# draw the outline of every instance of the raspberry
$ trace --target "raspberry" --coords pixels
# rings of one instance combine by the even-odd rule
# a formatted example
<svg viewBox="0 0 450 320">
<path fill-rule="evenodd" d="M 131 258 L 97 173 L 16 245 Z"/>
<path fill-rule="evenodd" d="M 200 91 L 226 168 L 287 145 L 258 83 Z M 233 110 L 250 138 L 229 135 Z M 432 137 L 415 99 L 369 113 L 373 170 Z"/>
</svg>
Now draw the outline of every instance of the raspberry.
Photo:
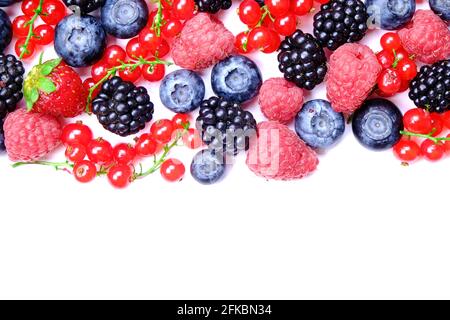
<svg viewBox="0 0 450 320">
<path fill-rule="evenodd" d="M 28 112 L 23 108 L 21 108 L 8 115 L 4 123 L 4 132 L 6 149 L 9 157 L 12 161 L 32 161 L 40 159 L 59 146 L 61 142 L 60 138 L 62 130 L 60 122 L 54 116 L 37 113 Z"/>
<path fill-rule="evenodd" d="M 270 78 L 264 82 L 260 90 L 259 96 L 258 98 L 262 113 L 266 116 L 267 119 L 284 123 L 291 121 L 300 110 L 303 102 L 303 90 L 283 78 Z"/>
<path fill-rule="evenodd" d="M 292 131 L 287 126 L 274 121 L 266 121 L 258 124 L 258 139 L 251 143 L 246 162 L 249 169 L 257 175 L 267 179 L 286 180 L 299 179 L 309 174 L 315 170 L 319 162 L 315 152 L 310 148 Z"/>
<path fill-rule="evenodd" d="M 180 35 L 174 40 L 172 50 L 172 56 L 175 63 L 180 67 L 192 70 L 201 70 L 209 67 L 229 56 L 234 51 L 234 37 L 232 33 L 226 29 L 222 23 L 213 17 L 206 13 L 199 13 L 186 23 Z"/>
<path fill-rule="evenodd" d="M 434 63 L 440 60 L 447 59 L 450 54 L 450 32 L 445 23 L 435 14 L 430 10 L 417 10 L 410 24 L 398 32 L 404 48 L 411 54 L 415 55 L 416 59 L 425 63 L 430 64 Z"/>
<path fill-rule="evenodd" d="M 364 101 L 368 96 L 376 83 L 378 76 L 382 69 L 375 55 L 368 46 L 358 44 L 345 44 L 339 48 L 331 55 L 329 63 L 329 70 L 326 79 L 327 96 L 336 112 L 341 112 L 349 114 L 354 112 Z"/>
</svg>

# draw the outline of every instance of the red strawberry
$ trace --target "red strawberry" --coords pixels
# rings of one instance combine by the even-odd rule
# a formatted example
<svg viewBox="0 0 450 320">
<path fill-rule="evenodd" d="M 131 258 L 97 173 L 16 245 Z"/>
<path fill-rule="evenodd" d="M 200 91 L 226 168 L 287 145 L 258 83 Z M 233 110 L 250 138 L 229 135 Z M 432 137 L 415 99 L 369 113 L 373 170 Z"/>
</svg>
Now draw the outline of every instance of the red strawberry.
<svg viewBox="0 0 450 320">
<path fill-rule="evenodd" d="M 28 111 L 49 114 L 55 116 L 69 117 L 74 117 L 82 113 L 86 105 L 87 101 L 88 91 L 83 85 L 80 76 L 72 68 L 68 66 L 60 59 L 55 59 L 43 63 L 41 62 L 32 69 L 25 80 L 24 85 L 24 95 L 26 102 Z"/>
</svg>

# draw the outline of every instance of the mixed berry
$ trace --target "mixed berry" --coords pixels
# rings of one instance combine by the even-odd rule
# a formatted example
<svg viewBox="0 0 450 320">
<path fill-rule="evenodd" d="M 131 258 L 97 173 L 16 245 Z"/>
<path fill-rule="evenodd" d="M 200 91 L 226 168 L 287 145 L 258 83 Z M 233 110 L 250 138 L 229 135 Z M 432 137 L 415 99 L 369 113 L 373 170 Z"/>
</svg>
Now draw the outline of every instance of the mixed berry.
<svg viewBox="0 0 450 320">
<path fill-rule="evenodd" d="M 157 0 L 150 3 L 143 0 L 3 0 L 0 6 L 17 6 L 21 13 L 13 18 L 0 8 L 0 152 L 6 151 L 14 166 L 41 165 L 71 173 L 78 182 L 88 183 L 103 175 L 117 189 L 158 172 L 168 182 L 182 181 L 186 174 L 185 164 L 171 154 L 179 146 L 194 151 L 189 171 L 194 180 L 205 185 L 221 181 L 237 154 L 247 153 L 246 164 L 253 173 L 267 179 L 289 180 L 304 178 L 318 167 L 320 151 L 338 145 L 350 121 L 353 134 L 361 145 L 372 150 L 391 150 L 404 165 L 423 158 L 433 161 L 443 159 L 450 151 L 450 9 L 446 1 L 429 1 L 430 10 L 416 9 L 416 1 L 406 0 L 244 0 L 237 3 L 236 19 L 243 23 L 245 30 L 234 35 L 220 20 L 220 12 L 232 8 L 232 0 Z M 264 80 L 261 65 L 246 55 L 257 51 L 271 55 L 278 62 L 279 76 Z M 74 118 L 84 113 L 98 119 L 99 127 L 117 135 L 122 141 L 115 143 L 94 135 L 94 128 Z M 380 38 L 381 51 L 375 52 L 361 41 L 375 27 L 386 31 Z M 404 91 L 417 108 L 402 111 L 390 98 Z M 307 99 L 308 92 L 319 86 L 326 87 L 326 99 Z M 63 147 L 65 159 L 59 162 L 47 161 L 46 156 Z M 258 102 L 266 121 L 261 121 L 246 107 Z M 308 14 L 312 18 L 311 34 L 303 31 L 300 21 Z M 164 107 L 174 114 L 172 118 L 155 119 L 158 109 Z M 59 58 L 45 61 L 44 52 L 51 44 Z M 22 61 L 39 56 L 39 62 L 26 71 Z M 161 105 L 156 100 L 147 83 L 156 83 Z M 207 82 L 203 71 L 209 68 L 211 72 Z M 208 88 L 214 93 L 207 96 Z"/>
</svg>

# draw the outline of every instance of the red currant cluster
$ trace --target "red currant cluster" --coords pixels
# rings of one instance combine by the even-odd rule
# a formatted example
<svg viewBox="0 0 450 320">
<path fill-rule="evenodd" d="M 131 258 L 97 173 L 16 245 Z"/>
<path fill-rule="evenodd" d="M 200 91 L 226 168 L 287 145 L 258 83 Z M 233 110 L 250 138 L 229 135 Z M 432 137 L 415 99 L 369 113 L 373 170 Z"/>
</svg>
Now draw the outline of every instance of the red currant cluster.
<svg viewBox="0 0 450 320">
<path fill-rule="evenodd" d="M 181 139 L 187 148 L 196 149 L 203 145 L 197 129 L 189 128 L 189 117 L 184 114 L 177 114 L 171 119 L 162 119 L 153 123 L 149 133 L 145 133 L 135 139 L 135 144 L 120 143 L 113 147 L 110 142 L 102 138 L 94 138 L 91 129 L 81 122 L 68 124 L 63 129 L 61 140 L 66 146 L 65 154 L 67 161 L 59 163 L 37 161 L 31 164 L 49 165 L 59 170 L 71 170 L 76 180 L 83 183 L 91 182 L 95 177 L 105 175 L 113 186 L 119 188 L 124 188 L 132 181 L 143 178 L 159 170 L 164 179 L 171 182 L 180 181 L 184 176 L 185 168 L 182 162 L 176 159 L 167 159 L 168 154 L 173 147 L 177 146 Z M 135 171 L 134 164 L 136 160 L 154 156 L 154 162 L 151 168 L 145 171 Z M 16 166 L 31 163 L 17 163 Z M 159 158 L 155 157 L 160 154 Z"/>
<path fill-rule="evenodd" d="M 58 0 L 24 0 L 21 5 L 21 7 L 23 14 L 16 17 L 12 22 L 13 34 L 18 38 L 15 44 L 15 53 L 22 59 L 30 58 L 34 53 L 37 45 L 47 45 L 53 42 L 54 38 L 54 26 L 66 16 L 66 7 Z M 39 16 L 44 23 L 35 27 L 35 22 Z"/>
<path fill-rule="evenodd" d="M 430 113 L 424 109 L 416 108 L 408 111 L 404 114 L 403 119 L 405 131 L 402 131 L 404 138 L 395 145 L 393 149 L 396 156 L 401 160 L 405 162 L 413 161 L 422 156 L 429 160 L 434 161 L 442 159 L 446 153 L 450 152 L 450 134 L 443 132 L 450 130 L 450 110 L 442 114 L 434 113 Z"/>
<path fill-rule="evenodd" d="M 379 95 L 385 97 L 393 96 L 397 93 L 402 92 L 408 89 L 409 83 L 417 74 L 417 67 L 415 63 L 408 55 L 408 54 L 402 46 L 401 41 L 397 33 L 392 32 L 388 32 L 381 37 L 380 42 L 383 50 L 377 53 L 377 58 L 383 69 L 378 78 L 377 82 Z"/>
<path fill-rule="evenodd" d="M 259 50 L 265 53 L 271 53 L 277 51 L 281 41 L 279 36 L 288 36 L 294 33 L 297 28 L 297 17 L 305 15 L 309 13 L 313 10 L 313 0 L 265 0 L 265 5 L 261 7 L 256 0 L 245 0 L 241 2 L 238 10 L 238 14 L 241 21 L 248 26 L 248 30 L 237 35 L 235 41 L 235 46 L 238 52 L 243 53 L 248 53 L 255 50 Z M 315 0 L 321 4 L 329 2 L 329 0 Z"/>
</svg>

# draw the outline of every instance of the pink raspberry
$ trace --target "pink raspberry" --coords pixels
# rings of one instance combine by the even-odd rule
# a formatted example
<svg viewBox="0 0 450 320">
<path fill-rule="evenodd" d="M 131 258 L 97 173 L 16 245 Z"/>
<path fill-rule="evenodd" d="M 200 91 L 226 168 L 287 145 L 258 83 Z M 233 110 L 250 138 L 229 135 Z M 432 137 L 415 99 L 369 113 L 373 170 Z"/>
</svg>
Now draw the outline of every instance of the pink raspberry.
<svg viewBox="0 0 450 320">
<path fill-rule="evenodd" d="M 246 162 L 249 169 L 259 176 L 261 176 L 267 179 L 286 180 L 299 179 L 309 174 L 315 170 L 319 162 L 315 152 L 310 148 L 292 131 L 287 126 L 274 121 L 266 121 L 258 124 L 258 138 L 252 141 L 247 156 Z"/>
<path fill-rule="evenodd" d="M 369 95 L 376 83 L 378 76 L 382 69 L 375 55 L 370 48 L 362 44 L 348 43 L 338 48 L 330 57 L 328 72 L 326 78 L 327 96 L 331 103 L 335 111 L 350 114 L 360 107 L 364 101 Z"/>
<path fill-rule="evenodd" d="M 266 116 L 267 119 L 280 122 L 285 124 L 292 120 L 301 109 L 303 101 L 303 90 L 283 78 L 270 78 L 264 82 L 260 90 L 259 97 L 258 98 L 262 113 Z"/>
<path fill-rule="evenodd" d="M 201 70 L 209 67 L 229 56 L 234 50 L 234 37 L 232 33 L 224 27 L 224 25 L 218 20 L 206 13 L 199 13 L 186 23 L 180 35 L 173 41 L 172 50 L 172 57 L 175 63 L 180 67 L 192 70 Z"/>
<path fill-rule="evenodd" d="M 415 55 L 416 59 L 428 64 L 432 64 L 438 61 L 449 58 L 450 52 L 450 32 L 444 21 L 431 10 L 417 10 L 410 24 L 398 32 L 404 48 L 411 54 Z"/>
<path fill-rule="evenodd" d="M 62 130 L 60 122 L 54 116 L 37 113 L 27 112 L 23 107 L 8 115 L 4 123 L 4 131 L 6 148 L 9 158 L 13 161 L 32 161 L 37 160 L 43 157 L 60 145 L 61 141 L 60 139 Z"/>
</svg>

